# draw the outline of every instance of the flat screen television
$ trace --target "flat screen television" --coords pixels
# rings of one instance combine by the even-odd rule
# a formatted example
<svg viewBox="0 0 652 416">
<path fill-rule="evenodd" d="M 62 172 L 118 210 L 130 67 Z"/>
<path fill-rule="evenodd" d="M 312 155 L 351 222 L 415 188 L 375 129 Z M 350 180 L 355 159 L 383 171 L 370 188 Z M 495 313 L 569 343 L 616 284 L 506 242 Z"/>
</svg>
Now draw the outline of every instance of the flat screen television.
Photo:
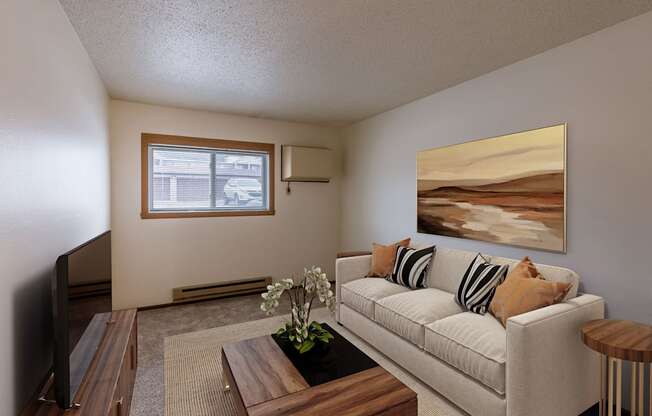
<svg viewBox="0 0 652 416">
<path fill-rule="evenodd" d="M 53 285 L 54 369 L 54 394 L 57 404 L 64 409 L 75 407 L 74 399 L 95 353 L 100 344 L 110 318 L 112 308 L 111 285 L 111 231 L 107 231 L 58 257 Z"/>
</svg>

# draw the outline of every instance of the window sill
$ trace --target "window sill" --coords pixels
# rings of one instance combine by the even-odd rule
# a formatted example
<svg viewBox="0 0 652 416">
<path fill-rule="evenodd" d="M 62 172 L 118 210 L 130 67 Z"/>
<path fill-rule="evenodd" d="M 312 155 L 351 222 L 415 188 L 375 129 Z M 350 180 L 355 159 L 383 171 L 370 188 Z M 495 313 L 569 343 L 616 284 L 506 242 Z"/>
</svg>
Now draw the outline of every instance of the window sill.
<svg viewBox="0 0 652 416">
<path fill-rule="evenodd" d="M 250 216 L 268 216 L 275 215 L 275 210 L 267 210 L 263 211 L 222 211 L 224 212 L 215 211 L 201 212 L 203 211 L 183 212 L 147 212 L 141 213 L 141 219 L 153 219 L 176 218 L 189 218 L 212 217 L 227 217 Z"/>
</svg>

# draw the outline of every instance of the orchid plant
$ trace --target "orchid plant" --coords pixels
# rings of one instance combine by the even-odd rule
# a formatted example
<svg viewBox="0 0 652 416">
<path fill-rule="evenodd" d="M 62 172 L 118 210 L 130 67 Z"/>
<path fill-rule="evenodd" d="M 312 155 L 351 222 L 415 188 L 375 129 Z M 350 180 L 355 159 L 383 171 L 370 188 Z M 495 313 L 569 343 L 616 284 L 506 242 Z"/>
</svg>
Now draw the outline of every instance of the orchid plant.
<svg viewBox="0 0 652 416">
<path fill-rule="evenodd" d="M 289 340 L 297 351 L 302 354 L 310 350 L 319 342 L 327 344 L 335 337 L 315 321 L 310 322 L 310 315 L 314 300 L 324 303 L 332 312 L 335 306 L 335 298 L 326 274 L 319 267 L 313 266 L 309 269 L 304 269 L 304 276 L 300 283 L 295 285 L 293 279 L 287 278 L 267 286 L 267 292 L 262 294 L 263 301 L 260 308 L 269 315 L 273 313 L 279 305 L 279 301 L 285 292 L 291 301 L 291 319 L 275 333 L 276 337 Z"/>
</svg>

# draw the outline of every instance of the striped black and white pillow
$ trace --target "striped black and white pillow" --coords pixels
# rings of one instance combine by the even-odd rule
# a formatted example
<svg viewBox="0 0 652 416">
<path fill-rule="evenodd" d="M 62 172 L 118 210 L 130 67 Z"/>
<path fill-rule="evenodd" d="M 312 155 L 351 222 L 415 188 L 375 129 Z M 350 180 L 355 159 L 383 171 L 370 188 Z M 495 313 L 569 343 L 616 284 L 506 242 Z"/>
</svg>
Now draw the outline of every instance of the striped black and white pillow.
<svg viewBox="0 0 652 416">
<path fill-rule="evenodd" d="M 427 273 L 435 250 L 434 246 L 424 248 L 419 250 L 412 248 L 399 246 L 397 252 L 393 273 L 385 279 L 395 283 L 413 289 L 424 288 Z"/>
<path fill-rule="evenodd" d="M 488 263 L 479 253 L 467 269 L 458 288 L 456 299 L 457 303 L 466 309 L 475 313 L 484 315 L 487 311 L 492 300 L 495 294 L 496 288 L 505 278 L 508 270 L 508 265 L 496 265 Z"/>
</svg>

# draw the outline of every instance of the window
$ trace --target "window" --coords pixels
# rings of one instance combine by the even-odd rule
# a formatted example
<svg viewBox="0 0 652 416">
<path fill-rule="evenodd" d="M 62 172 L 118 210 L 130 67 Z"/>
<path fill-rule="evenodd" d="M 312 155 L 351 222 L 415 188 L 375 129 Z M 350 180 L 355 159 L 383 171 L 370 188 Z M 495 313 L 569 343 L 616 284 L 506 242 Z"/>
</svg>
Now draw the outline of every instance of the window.
<svg viewBox="0 0 652 416">
<path fill-rule="evenodd" d="M 243 142 L 225 140 L 192 138 L 150 134 L 142 134 L 142 156 L 142 218 L 160 218 L 249 215 L 274 215 L 274 144 Z"/>
</svg>

